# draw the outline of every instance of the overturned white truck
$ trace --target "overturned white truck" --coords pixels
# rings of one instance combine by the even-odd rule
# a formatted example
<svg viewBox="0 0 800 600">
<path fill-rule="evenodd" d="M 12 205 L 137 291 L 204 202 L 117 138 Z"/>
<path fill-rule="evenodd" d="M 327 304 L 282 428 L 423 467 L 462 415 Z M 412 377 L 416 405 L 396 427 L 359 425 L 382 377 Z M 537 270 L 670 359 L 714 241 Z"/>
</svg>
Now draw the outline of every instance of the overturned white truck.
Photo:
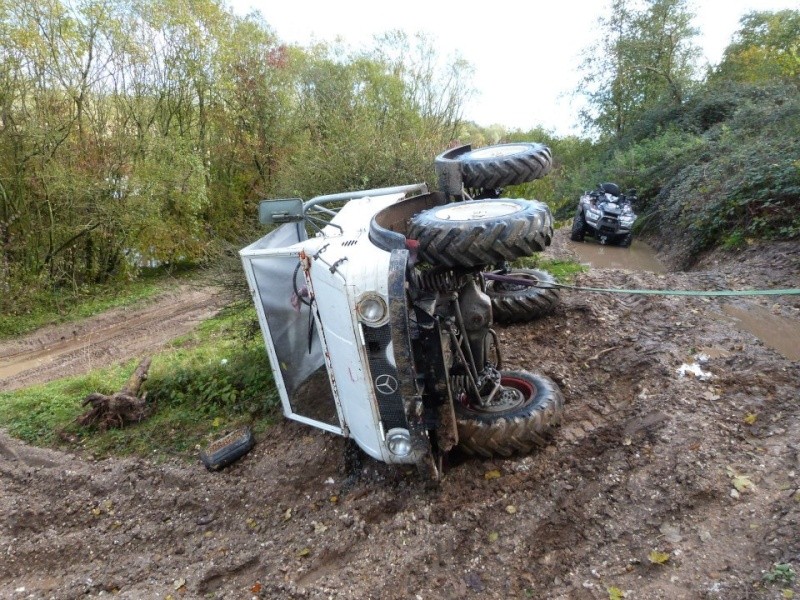
<svg viewBox="0 0 800 600">
<path fill-rule="evenodd" d="M 527 452 L 545 443 L 562 416 L 563 398 L 557 386 L 544 375 L 503 368 L 498 338 L 492 327 L 494 313 L 509 314 L 508 321 L 537 316 L 551 309 L 558 296 L 546 272 L 508 268 L 506 262 L 543 250 L 553 238 L 552 217 L 546 205 L 537 201 L 505 198 L 470 199 L 469 194 L 496 196 L 497 188 L 537 178 L 550 169 L 550 152 L 544 145 L 527 143 L 495 146 L 472 151 L 467 145 L 444 153 L 435 162 L 443 191 L 429 191 L 425 183 L 323 196 L 304 202 L 298 199 L 261 202 L 260 221 L 278 227 L 240 252 L 286 417 L 350 438 L 367 454 L 386 463 L 415 463 L 428 477 L 439 477 L 442 456 L 456 446 L 469 453 L 487 456 Z"/>
</svg>

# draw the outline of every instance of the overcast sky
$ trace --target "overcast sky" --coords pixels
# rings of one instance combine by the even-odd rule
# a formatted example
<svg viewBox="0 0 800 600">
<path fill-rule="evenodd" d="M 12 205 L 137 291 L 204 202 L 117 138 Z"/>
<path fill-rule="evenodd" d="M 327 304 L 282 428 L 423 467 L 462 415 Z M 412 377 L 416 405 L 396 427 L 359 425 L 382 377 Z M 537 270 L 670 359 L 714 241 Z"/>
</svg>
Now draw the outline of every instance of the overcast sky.
<svg viewBox="0 0 800 600">
<path fill-rule="evenodd" d="M 445 0 L 406 0 L 391 3 L 357 0 L 228 0 L 229 5 L 240 14 L 258 10 L 283 42 L 307 45 L 315 41 L 331 41 L 338 37 L 354 48 L 369 46 L 374 36 L 392 29 L 400 29 L 409 33 L 424 32 L 435 38 L 439 52 L 445 57 L 456 53 L 476 69 L 472 85 L 479 91 L 466 106 L 465 117 L 484 126 L 499 124 L 525 130 L 541 125 L 559 134 L 578 133 L 577 113 L 580 107 L 570 98 L 579 81 L 578 66 L 582 49 L 597 38 L 596 25 L 598 18 L 607 12 L 608 1 L 574 0 L 506 0 L 502 2 L 472 2 Z M 742 15 L 753 10 L 776 10 L 799 7 L 796 0 L 694 0 L 695 22 L 700 31 L 699 41 L 706 61 L 715 65 L 736 30 Z"/>
</svg>

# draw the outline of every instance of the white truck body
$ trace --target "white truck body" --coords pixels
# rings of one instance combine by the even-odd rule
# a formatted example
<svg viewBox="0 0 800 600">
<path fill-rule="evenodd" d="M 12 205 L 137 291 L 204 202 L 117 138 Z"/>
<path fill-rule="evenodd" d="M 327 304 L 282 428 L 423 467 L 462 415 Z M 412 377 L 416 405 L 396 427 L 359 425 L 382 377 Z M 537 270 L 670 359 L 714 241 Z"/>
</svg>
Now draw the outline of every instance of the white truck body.
<svg viewBox="0 0 800 600">
<path fill-rule="evenodd" d="M 283 224 L 240 252 L 285 416 L 330 432 L 353 438 L 368 455 L 388 463 L 417 462 L 419 453 L 414 451 L 402 456 L 392 453 L 387 446 L 387 425 L 382 422 L 378 395 L 384 392 L 397 392 L 398 378 L 391 373 L 372 373 L 365 338 L 371 332 L 356 308 L 365 297 L 389 305 L 387 286 L 391 253 L 372 244 L 368 235 L 370 220 L 380 210 L 403 199 L 407 194 L 387 189 L 357 193 L 367 195 L 349 200 L 316 236 L 307 238 L 304 224 L 293 222 Z M 388 364 L 396 368 L 393 346 L 390 340 L 383 353 Z M 389 320 L 387 313 L 375 324 L 380 325 Z M 306 304 L 300 298 L 307 294 Z"/>
</svg>

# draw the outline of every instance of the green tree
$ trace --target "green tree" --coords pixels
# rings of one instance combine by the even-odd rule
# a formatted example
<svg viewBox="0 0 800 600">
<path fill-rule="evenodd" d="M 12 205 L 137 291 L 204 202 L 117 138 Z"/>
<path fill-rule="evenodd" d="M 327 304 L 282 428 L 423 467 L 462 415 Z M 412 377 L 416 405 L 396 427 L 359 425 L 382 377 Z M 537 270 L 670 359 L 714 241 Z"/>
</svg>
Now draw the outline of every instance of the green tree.
<svg viewBox="0 0 800 600">
<path fill-rule="evenodd" d="M 313 49 L 301 67 L 299 87 L 304 139 L 281 174 L 280 188 L 283 193 L 305 197 L 331 192 L 433 180 L 433 157 L 449 145 L 459 128 L 463 103 L 469 93 L 468 78 L 469 66 L 459 60 L 448 61 L 438 56 L 429 39 L 422 37 L 412 44 L 404 34 L 395 32 L 378 40 L 376 48 L 351 54 L 346 47 L 320 45 Z"/>
<path fill-rule="evenodd" d="M 585 125 L 603 135 L 622 135 L 647 110 L 666 104 L 680 105 L 692 84 L 699 50 L 692 42 L 698 31 L 691 25 L 693 16 L 688 7 L 688 0 L 645 0 L 641 9 L 630 0 L 613 0 L 609 16 L 600 18 L 597 29 L 599 38 L 585 52 L 581 68 L 584 74 L 580 92 L 587 97 L 589 107 L 582 115 Z"/>
<path fill-rule="evenodd" d="M 722 61 L 712 73 L 711 80 L 715 82 L 732 81 L 743 83 L 758 83 L 773 80 L 783 80 L 796 85 L 800 83 L 800 10 L 784 10 L 775 12 L 757 11 L 746 14 L 740 21 L 740 27 L 731 43 L 725 50 Z"/>
<path fill-rule="evenodd" d="M 310 50 L 283 45 L 260 15 L 236 16 L 219 0 L 0 0 L 0 310 L 23 310 L 34 303 L 25 297 L 43 291 L 80 293 L 87 285 L 135 276 L 143 263 L 205 260 L 217 240 L 236 240 L 255 221 L 255 204 L 259 198 L 288 194 L 305 196 L 428 178 L 434 155 L 449 144 L 460 124 L 462 102 L 468 96 L 467 67 L 461 60 L 443 60 L 426 38 L 391 33 L 362 53 L 324 45 Z"/>
</svg>

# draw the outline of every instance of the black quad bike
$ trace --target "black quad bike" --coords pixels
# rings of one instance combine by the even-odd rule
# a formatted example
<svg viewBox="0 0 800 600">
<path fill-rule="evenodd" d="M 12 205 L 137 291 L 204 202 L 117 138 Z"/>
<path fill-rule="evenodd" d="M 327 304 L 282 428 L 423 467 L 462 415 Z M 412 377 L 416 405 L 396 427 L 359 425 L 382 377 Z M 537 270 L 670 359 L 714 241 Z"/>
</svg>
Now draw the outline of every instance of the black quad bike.
<svg viewBox="0 0 800 600">
<path fill-rule="evenodd" d="M 617 184 L 613 183 L 601 183 L 597 189 L 587 192 L 582 195 L 574 218 L 570 238 L 574 241 L 583 241 L 586 235 L 593 236 L 600 244 L 614 243 L 626 248 L 631 245 L 633 236 L 632 227 L 637 217 L 632 208 L 632 203 L 636 201 L 636 190 L 632 189 L 626 194 L 622 194 Z"/>
</svg>

